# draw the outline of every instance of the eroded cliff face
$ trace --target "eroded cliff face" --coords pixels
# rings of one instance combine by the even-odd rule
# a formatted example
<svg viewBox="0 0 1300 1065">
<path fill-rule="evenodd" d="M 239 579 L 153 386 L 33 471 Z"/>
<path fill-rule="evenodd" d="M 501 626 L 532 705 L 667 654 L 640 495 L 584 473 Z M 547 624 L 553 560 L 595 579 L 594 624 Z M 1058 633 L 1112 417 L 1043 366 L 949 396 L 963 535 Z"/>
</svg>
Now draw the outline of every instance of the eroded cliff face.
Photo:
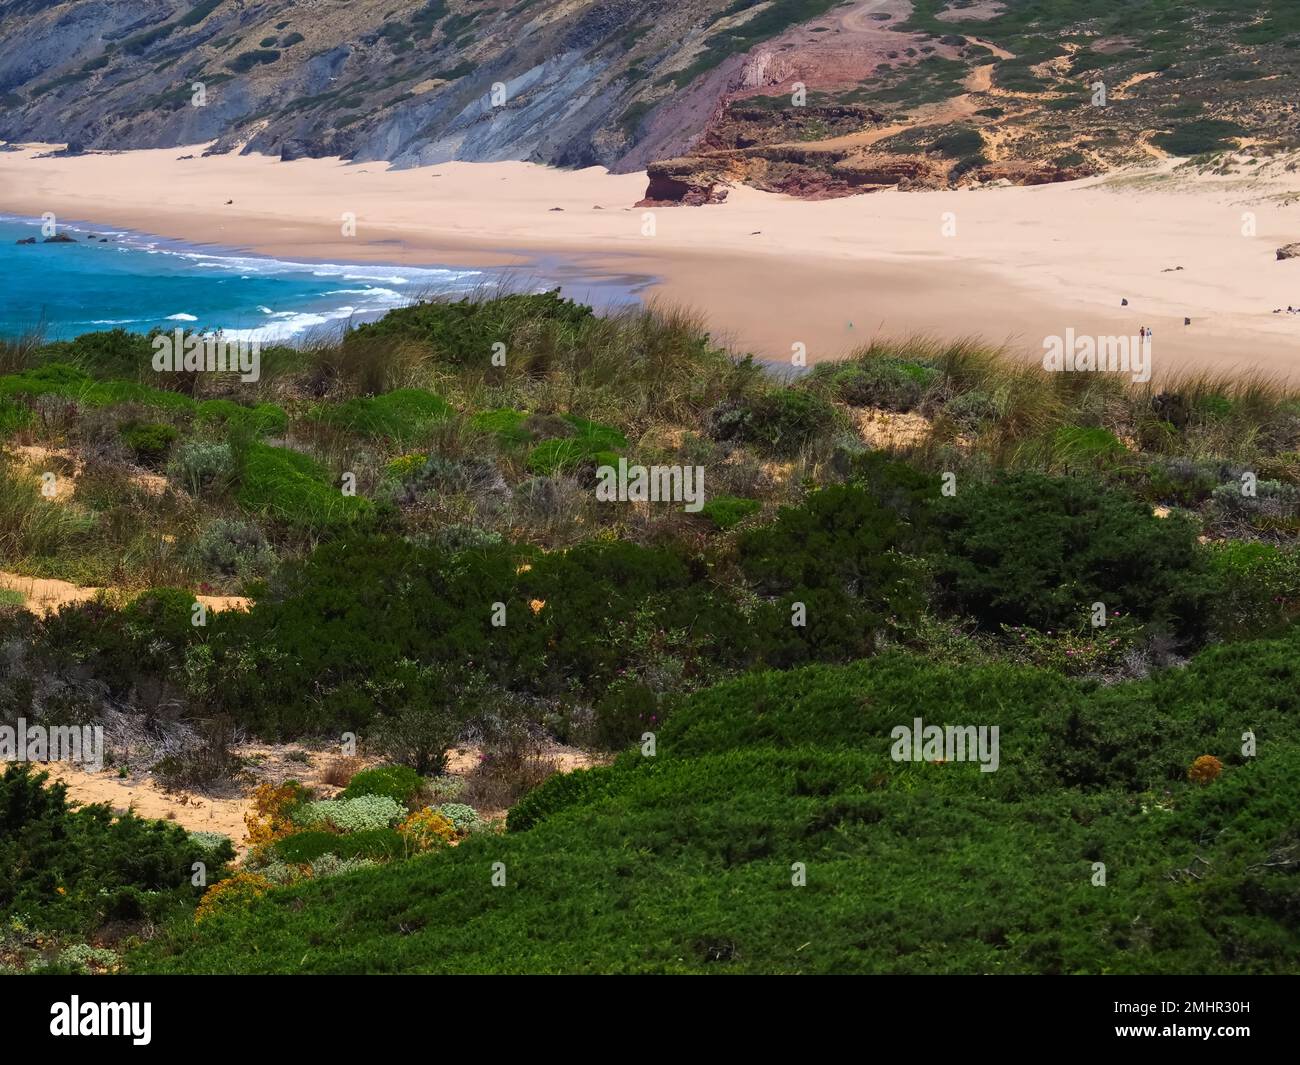
<svg viewBox="0 0 1300 1065">
<path fill-rule="evenodd" d="M 1283 37 L 1283 10 L 1235 22 L 1216 15 L 1209 0 L 1189 0 L 1173 22 L 1156 0 L 1136 0 L 1154 28 L 1125 37 L 1104 16 L 1080 21 L 1016 1 L 948 6 L 898 0 L 138 0 L 0 0 L 0 139 L 59 141 L 90 149 L 156 148 L 214 142 L 210 150 L 382 160 L 405 166 L 460 160 L 522 159 L 561 166 L 603 165 L 617 171 L 649 170 L 648 203 L 717 203 L 736 182 L 807 197 L 850 195 L 879 189 L 1063 180 L 1168 152 L 1187 154 L 1231 143 L 1291 146 L 1300 139 L 1293 43 Z"/>
<path fill-rule="evenodd" d="M 449 160 L 527 159 L 564 166 L 617 165 L 638 142 L 640 119 L 676 90 L 673 80 L 701 49 L 725 2 L 715 0 L 278 0 L 255 4 L 234 0 L 9 0 L 0 28 L 0 139 L 70 141 L 95 149 L 167 147 L 216 140 L 215 149 L 392 161 L 400 166 Z M 708 112 L 675 130 L 684 145 L 700 133 Z"/>
</svg>

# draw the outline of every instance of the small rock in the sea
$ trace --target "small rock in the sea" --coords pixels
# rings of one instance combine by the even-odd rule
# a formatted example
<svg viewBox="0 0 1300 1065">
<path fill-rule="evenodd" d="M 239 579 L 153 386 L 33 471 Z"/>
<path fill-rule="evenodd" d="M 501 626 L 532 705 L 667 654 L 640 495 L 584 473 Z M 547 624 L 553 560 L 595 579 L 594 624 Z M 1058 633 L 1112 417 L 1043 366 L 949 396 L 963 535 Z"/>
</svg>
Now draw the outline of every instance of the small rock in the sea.
<svg viewBox="0 0 1300 1065">
<path fill-rule="evenodd" d="M 20 238 L 14 242 L 20 245 L 36 244 L 37 242 L 35 237 L 28 237 L 24 238 Z"/>
<path fill-rule="evenodd" d="M 46 243 L 70 243 L 75 242 L 76 239 L 66 234 L 56 234 L 56 235 L 45 238 L 43 242 Z"/>
</svg>

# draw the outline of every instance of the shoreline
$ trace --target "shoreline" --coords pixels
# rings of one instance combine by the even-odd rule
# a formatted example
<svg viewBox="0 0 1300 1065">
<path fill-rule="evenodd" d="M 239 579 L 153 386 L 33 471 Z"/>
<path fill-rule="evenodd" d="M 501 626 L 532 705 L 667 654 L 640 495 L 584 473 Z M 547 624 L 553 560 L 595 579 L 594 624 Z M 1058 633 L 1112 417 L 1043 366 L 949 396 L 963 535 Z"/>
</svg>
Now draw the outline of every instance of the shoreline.
<svg viewBox="0 0 1300 1065">
<path fill-rule="evenodd" d="M 647 302 L 662 300 L 701 312 L 717 340 L 781 364 L 796 343 L 805 345 L 810 363 L 843 356 L 877 337 L 979 338 L 1021 357 L 1042 358 L 1043 338 L 1066 333 L 1131 336 L 1147 325 L 1157 336 L 1156 379 L 1192 370 L 1300 379 L 1300 317 L 1271 314 L 1272 308 L 1300 304 L 1300 260 L 1276 262 L 1273 249 L 1300 238 L 1300 181 L 1276 162 L 1269 172 L 1225 178 L 1192 175 L 1169 165 L 1059 185 L 932 192 L 883 192 L 813 203 L 737 187 L 725 203 L 707 207 L 634 208 L 644 189 L 644 174 L 612 175 L 600 168 L 563 172 L 528 163 L 452 163 L 395 171 L 381 165 L 247 156 L 177 157 L 180 148 L 39 159 L 30 148 L 0 153 L 0 210 L 37 218 L 45 211 L 105 220 L 104 225 L 281 260 L 557 273 L 598 286 L 619 283 Z M 1241 216 L 1256 214 L 1258 235 L 1243 239 Z M 355 216 L 356 237 L 342 236 L 339 218 Z"/>
<path fill-rule="evenodd" d="M 346 318 L 333 316 L 337 310 L 350 310 L 347 306 L 299 312 L 324 315 L 329 321 L 306 331 L 324 330 L 353 321 L 371 321 L 392 309 L 432 294 L 458 296 L 479 290 L 528 291 L 559 287 L 570 297 L 592 305 L 602 314 L 640 303 L 640 294 L 657 279 L 648 276 L 584 270 L 562 256 L 519 257 L 523 266 L 488 266 L 425 262 L 394 262 L 372 256 L 352 259 L 287 257 L 252 248 L 189 240 L 121 226 L 117 222 L 60 217 L 58 230 L 76 234 L 79 244 L 99 244 L 90 237 L 108 238 L 109 245 L 138 254 L 161 253 L 208 265 L 219 263 L 229 271 L 252 268 L 254 274 L 270 278 L 294 278 L 307 272 L 321 279 L 338 273 L 341 280 L 371 284 L 399 284 L 405 287 L 404 299 L 389 306 L 354 308 Z M 0 211 L 0 225 L 41 226 L 40 217 Z M 421 278 L 381 277 L 372 272 L 380 268 L 393 272 L 446 275 L 426 278 L 427 286 L 420 285 Z M 265 342 L 277 342 L 301 335 L 295 332 L 288 337 L 271 336 Z M 370 270 L 359 278 L 342 272 Z"/>
</svg>

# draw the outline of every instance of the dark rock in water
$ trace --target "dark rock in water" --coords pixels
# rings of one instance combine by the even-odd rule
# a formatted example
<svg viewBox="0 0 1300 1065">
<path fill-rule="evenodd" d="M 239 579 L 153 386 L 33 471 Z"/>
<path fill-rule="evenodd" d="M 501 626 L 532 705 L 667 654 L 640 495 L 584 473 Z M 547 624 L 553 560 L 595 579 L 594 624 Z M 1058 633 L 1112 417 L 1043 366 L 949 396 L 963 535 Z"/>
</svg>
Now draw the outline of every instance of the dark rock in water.
<svg viewBox="0 0 1300 1065">
<path fill-rule="evenodd" d="M 26 245 L 30 244 L 33 245 L 37 243 L 36 237 L 19 238 L 15 243 L 19 245 Z"/>
<path fill-rule="evenodd" d="M 76 239 L 66 234 L 57 234 L 55 235 L 44 239 L 43 243 L 74 243 Z"/>
<path fill-rule="evenodd" d="M 100 237 L 98 242 L 104 243 L 108 242 L 108 238 L 104 237 Z"/>
<path fill-rule="evenodd" d="M 1300 243 L 1292 243 L 1277 249 L 1276 253 L 1276 257 L 1278 261 L 1294 258 L 1300 258 Z"/>
</svg>

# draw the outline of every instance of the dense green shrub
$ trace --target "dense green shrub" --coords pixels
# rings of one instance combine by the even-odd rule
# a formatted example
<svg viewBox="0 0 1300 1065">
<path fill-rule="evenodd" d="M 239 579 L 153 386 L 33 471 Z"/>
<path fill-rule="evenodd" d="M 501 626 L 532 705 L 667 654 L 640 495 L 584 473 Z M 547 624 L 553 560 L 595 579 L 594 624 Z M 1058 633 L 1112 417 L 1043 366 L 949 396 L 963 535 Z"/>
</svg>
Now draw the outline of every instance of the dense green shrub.
<svg viewBox="0 0 1300 1065">
<path fill-rule="evenodd" d="M 712 522 L 717 529 L 725 531 L 737 525 L 746 518 L 760 510 L 762 506 L 760 500 L 728 496 L 715 496 L 706 502 L 700 512 L 705 518 Z"/>
<path fill-rule="evenodd" d="M 288 449 L 254 443 L 248 446 L 243 458 L 236 498 L 248 511 L 282 523 L 294 529 L 322 534 L 337 531 L 370 509 L 371 503 L 362 497 L 344 495 L 341 488 L 329 485 L 325 469 L 310 456 Z"/>
<path fill-rule="evenodd" d="M 193 905 L 202 891 L 191 885 L 193 861 L 207 862 L 207 883 L 218 881 L 235 854 L 228 840 L 212 844 L 192 840 L 181 827 L 163 822 L 142 820 L 129 813 L 116 816 L 105 804 L 70 809 L 63 783 L 48 784 L 48 773 L 36 772 L 29 763 L 17 762 L 6 766 L 0 777 L 0 915 L 18 919 L 29 928 L 87 934 L 109 921 L 158 919 Z"/>
<path fill-rule="evenodd" d="M 1245 132 L 1237 123 L 1222 119 L 1196 119 L 1176 125 L 1172 131 L 1155 135 L 1152 140 L 1160 148 L 1174 156 L 1194 156 L 1231 148 L 1231 141 Z"/>
<path fill-rule="evenodd" d="M 348 335 L 348 343 L 411 341 L 426 345 L 441 359 L 456 365 L 475 364 L 490 367 L 495 343 L 510 345 L 516 328 L 526 323 L 547 322 L 573 329 L 593 318 L 592 308 L 560 297 L 557 290 L 538 294 L 513 294 L 489 301 L 465 299 L 459 301 L 422 303 L 391 311 L 378 321 L 360 325 Z"/>
<path fill-rule="evenodd" d="M 166 424 L 130 421 L 122 425 L 121 434 L 124 441 L 141 465 L 153 467 L 158 466 L 167 456 L 178 435 L 176 428 Z"/>
<path fill-rule="evenodd" d="M 876 407 L 895 412 L 907 412 L 916 407 L 930 384 L 937 375 L 936 369 L 915 362 L 888 357 L 868 359 L 850 366 L 838 372 L 833 379 L 836 396 L 850 405 Z"/>
<path fill-rule="evenodd" d="M 385 765 L 362 770 L 355 775 L 341 794 L 340 798 L 349 799 L 364 795 L 377 795 L 386 796 L 404 804 L 408 803 L 422 790 L 424 783 L 420 775 L 406 765 Z"/>
<path fill-rule="evenodd" d="M 424 390 L 411 388 L 398 390 L 380 395 L 353 399 L 337 404 L 322 405 L 313 411 L 312 418 L 362 435 L 405 441 L 418 437 L 434 424 L 447 418 L 452 412 L 450 405 L 440 397 Z"/>
<path fill-rule="evenodd" d="M 272 63 L 280 59 L 281 51 L 274 49 L 259 48 L 244 52 L 225 63 L 226 67 L 236 73 L 247 73 L 255 67 L 262 64 Z"/>
<path fill-rule="evenodd" d="M 1266 634 L 1279 628 L 1300 614 L 1300 553 L 1293 548 L 1282 550 L 1273 545 L 1253 542 L 1224 541 L 1209 545 L 1208 566 L 1214 588 L 1212 602 L 1212 628 L 1223 638 L 1241 638 Z"/>
<path fill-rule="evenodd" d="M 813 392 L 794 389 L 779 389 L 761 394 L 749 400 L 733 399 L 724 401 L 709 412 L 709 430 L 714 439 L 752 445 L 769 454 L 786 457 L 793 456 L 835 424 L 835 413 L 832 407 Z"/>
<path fill-rule="evenodd" d="M 800 507 L 782 507 L 773 523 L 743 533 L 739 545 L 739 561 L 746 574 L 768 594 L 779 594 L 799 588 L 836 588 L 895 612 L 909 609 L 916 596 L 905 586 L 914 572 L 896 549 L 908 535 L 896 513 L 877 502 L 868 489 L 858 484 L 830 485 L 812 492 Z"/>
<path fill-rule="evenodd" d="M 556 776 L 514 806 L 505 837 L 472 837 L 431 857 L 356 873 L 344 893 L 310 881 L 274 894 L 216 926 L 185 930 L 130 957 L 134 971 L 511 972 L 544 971 L 986 973 L 1286 973 L 1300 954 L 1290 863 L 1297 842 L 1292 813 L 1300 799 L 1292 725 L 1300 706 L 1295 633 L 1283 640 L 1220 648 L 1147 681 L 1103 688 L 1023 666 L 953 667 L 898 653 L 847 666 L 751 675 L 696 695 L 659 731 L 656 757 L 628 751 L 614 765 Z M 1000 769 L 984 774 L 974 762 L 894 761 L 892 730 L 920 716 L 928 723 L 999 725 Z M 518 891 L 464 891 L 465 878 L 493 861 L 505 862 Z M 1186 768 L 1205 753 L 1223 761 L 1223 776 L 1208 785 L 1189 782 Z M 1240 754 L 1246 720 L 1262 740 L 1254 758 Z M 791 863 L 804 862 L 808 887 L 790 891 Z M 1107 864 L 1113 891 L 1093 886 L 1097 861 Z"/>
<path fill-rule="evenodd" d="M 256 436 L 279 435 L 287 428 L 288 417 L 284 409 L 272 403 L 263 403 L 252 406 L 245 406 L 226 399 L 213 399 L 200 402 L 196 408 L 196 422 L 201 425 L 211 424 L 247 428 Z"/>
<path fill-rule="evenodd" d="M 1163 519 L 1154 517 L 1147 506 L 1083 478 L 1053 478 L 1026 473 L 983 484 L 960 484 L 954 497 L 941 499 L 935 515 L 945 545 L 935 568 L 940 590 L 957 609 L 995 630 L 1001 624 L 1027 624 L 1041 630 L 1070 627 L 1095 601 L 1194 642 L 1203 636 L 1209 583 L 1194 524 L 1176 515 Z"/>
<path fill-rule="evenodd" d="M 272 848 L 275 855 L 283 861 L 296 864 L 310 863 L 327 854 L 334 854 L 341 858 L 373 858 L 385 860 L 401 857 L 406 853 L 400 834 L 394 828 L 382 827 L 360 830 L 341 835 L 332 832 L 313 830 L 294 833 L 277 841 Z"/>
</svg>

